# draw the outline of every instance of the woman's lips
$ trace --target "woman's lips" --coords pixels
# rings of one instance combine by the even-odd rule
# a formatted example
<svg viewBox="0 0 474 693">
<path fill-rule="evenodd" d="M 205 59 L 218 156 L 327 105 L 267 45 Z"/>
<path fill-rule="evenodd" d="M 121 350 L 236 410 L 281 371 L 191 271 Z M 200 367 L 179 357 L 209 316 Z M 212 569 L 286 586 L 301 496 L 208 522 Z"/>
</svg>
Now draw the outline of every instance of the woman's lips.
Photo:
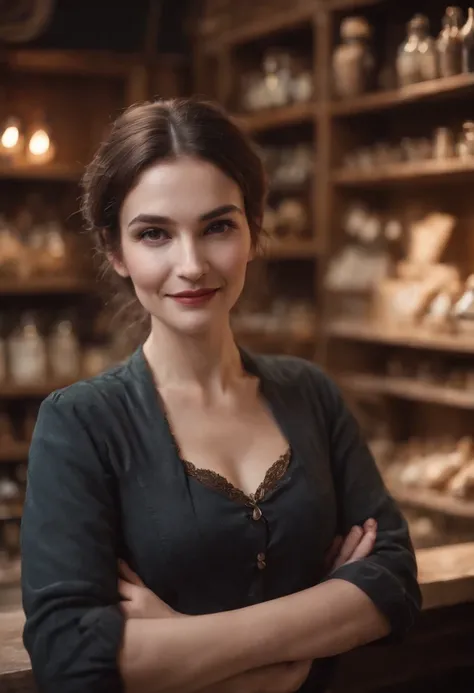
<svg viewBox="0 0 474 693">
<path fill-rule="evenodd" d="M 218 290 L 219 289 L 202 289 L 194 291 L 186 291 L 175 294 L 170 294 L 169 296 L 182 305 L 193 306 L 201 305 L 209 301 L 214 297 Z"/>
</svg>

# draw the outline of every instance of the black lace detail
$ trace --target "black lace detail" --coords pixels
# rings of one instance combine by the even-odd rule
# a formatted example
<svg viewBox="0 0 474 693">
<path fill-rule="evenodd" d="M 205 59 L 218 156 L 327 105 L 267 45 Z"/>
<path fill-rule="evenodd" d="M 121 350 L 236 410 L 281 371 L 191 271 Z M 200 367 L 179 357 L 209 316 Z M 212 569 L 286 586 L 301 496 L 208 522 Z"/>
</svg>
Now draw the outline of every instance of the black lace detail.
<svg viewBox="0 0 474 693">
<path fill-rule="evenodd" d="M 266 495 L 273 490 L 286 473 L 291 459 L 291 448 L 288 448 L 267 471 L 264 479 L 257 489 L 255 493 L 248 495 L 240 489 L 236 487 L 223 476 L 216 472 L 206 469 L 198 468 L 192 463 L 183 459 L 183 464 L 188 475 L 196 478 L 199 482 L 208 487 L 218 491 L 224 494 L 234 501 L 244 503 L 253 506 L 262 501 Z"/>
</svg>

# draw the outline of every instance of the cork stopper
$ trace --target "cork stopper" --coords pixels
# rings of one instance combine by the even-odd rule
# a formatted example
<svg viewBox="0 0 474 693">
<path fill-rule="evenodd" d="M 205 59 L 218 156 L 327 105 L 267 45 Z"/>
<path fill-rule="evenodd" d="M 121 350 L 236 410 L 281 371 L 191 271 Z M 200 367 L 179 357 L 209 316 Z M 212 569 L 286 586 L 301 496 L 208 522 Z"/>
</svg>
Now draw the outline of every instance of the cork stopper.
<svg viewBox="0 0 474 693">
<path fill-rule="evenodd" d="M 369 39 L 372 34 L 372 30 L 369 24 L 365 18 L 353 16 L 355 17 L 346 17 L 341 23 L 340 31 L 342 39 Z"/>
</svg>

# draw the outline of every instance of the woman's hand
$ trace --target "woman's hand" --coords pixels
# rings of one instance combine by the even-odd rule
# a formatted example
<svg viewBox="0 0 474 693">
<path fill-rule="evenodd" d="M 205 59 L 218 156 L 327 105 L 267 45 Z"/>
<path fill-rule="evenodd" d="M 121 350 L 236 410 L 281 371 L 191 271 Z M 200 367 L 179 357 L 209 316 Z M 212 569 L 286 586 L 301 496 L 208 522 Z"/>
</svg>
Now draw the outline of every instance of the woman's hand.
<svg viewBox="0 0 474 693">
<path fill-rule="evenodd" d="M 119 561 L 119 576 L 118 587 L 119 593 L 122 598 L 120 606 L 127 619 L 132 618 L 160 618 L 181 617 L 182 615 L 171 608 L 146 586 L 136 573 L 123 561 Z"/>
<path fill-rule="evenodd" d="M 139 577 L 124 561 L 119 561 L 119 581 L 118 585 L 120 596 L 122 597 L 121 608 L 127 618 L 159 618 L 182 617 L 183 615 L 171 608 L 147 587 Z M 361 527 L 355 526 L 350 531 L 346 538 L 336 537 L 326 557 L 325 563 L 327 574 L 331 573 L 341 566 L 367 557 L 373 549 L 376 537 L 377 525 L 376 520 L 370 519 Z"/>
<path fill-rule="evenodd" d="M 363 527 L 357 526 L 352 527 L 349 533 L 345 539 L 339 536 L 334 541 L 326 556 L 325 565 L 327 574 L 330 574 L 343 565 L 365 558 L 371 553 L 375 545 L 377 529 L 377 522 L 371 518 L 364 523 Z"/>
</svg>

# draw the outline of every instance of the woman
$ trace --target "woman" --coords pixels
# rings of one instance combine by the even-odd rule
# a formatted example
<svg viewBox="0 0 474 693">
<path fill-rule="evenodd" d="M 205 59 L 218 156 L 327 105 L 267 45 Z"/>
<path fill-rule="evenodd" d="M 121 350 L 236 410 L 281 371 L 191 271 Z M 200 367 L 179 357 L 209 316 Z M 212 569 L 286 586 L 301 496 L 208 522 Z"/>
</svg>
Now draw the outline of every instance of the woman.
<svg viewBox="0 0 474 693">
<path fill-rule="evenodd" d="M 27 618 L 24 636 L 40 691 L 51 693 L 105 693 L 125 690 L 134 693 L 268 693 L 324 690 L 331 657 L 362 644 L 407 631 L 420 607 L 415 560 L 405 521 L 385 489 L 357 427 L 333 383 L 315 365 L 296 358 L 254 356 L 236 347 L 228 317 L 241 293 L 248 264 L 259 246 L 265 189 L 261 162 L 244 135 L 215 106 L 187 100 L 146 104 L 131 108 L 119 118 L 85 174 L 84 214 L 112 268 L 138 300 L 150 320 L 149 337 L 125 364 L 93 379 L 52 394 L 42 404 L 30 451 L 29 477 L 22 533 L 24 606 Z M 337 536 L 353 528 L 329 575 L 324 560 Z M 118 583 L 117 560 L 122 559 L 121 579 Z"/>
</svg>

